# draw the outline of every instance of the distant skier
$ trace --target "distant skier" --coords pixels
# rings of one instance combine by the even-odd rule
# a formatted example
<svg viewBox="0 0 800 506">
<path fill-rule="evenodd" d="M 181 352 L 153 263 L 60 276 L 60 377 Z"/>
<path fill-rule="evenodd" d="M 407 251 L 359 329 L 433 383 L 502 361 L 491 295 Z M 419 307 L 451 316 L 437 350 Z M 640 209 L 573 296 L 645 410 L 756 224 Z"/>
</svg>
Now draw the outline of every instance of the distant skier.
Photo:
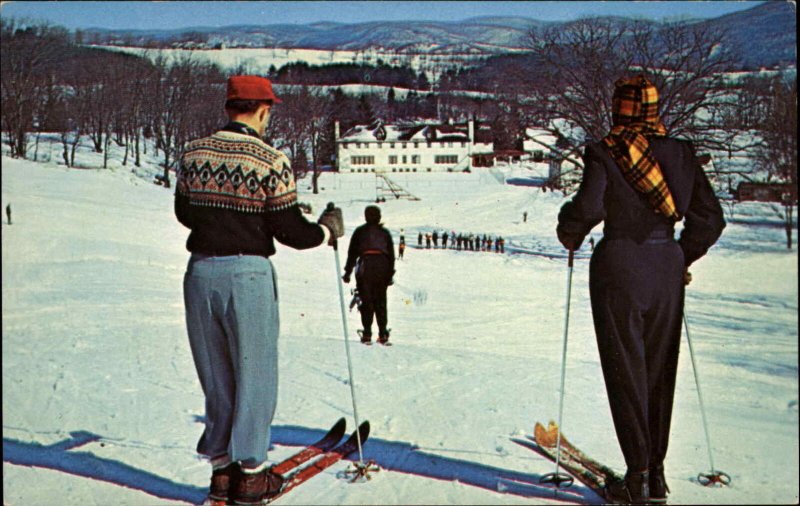
<svg viewBox="0 0 800 506">
<path fill-rule="evenodd" d="M 527 221 L 528 213 L 529 212 L 525 211 L 523 213 L 523 223 L 526 223 Z"/>
<path fill-rule="evenodd" d="M 423 242 L 423 235 L 421 231 L 418 235 L 418 247 L 420 247 L 421 249 Z"/>
<path fill-rule="evenodd" d="M 429 249 L 431 248 L 431 234 L 429 233 L 427 233 L 425 237 L 426 241 L 426 248 Z"/>
<path fill-rule="evenodd" d="M 348 283 L 355 267 L 357 290 L 362 301 L 360 309 L 363 331 L 361 338 L 362 343 L 371 343 L 373 318 L 377 320 L 378 330 L 378 342 L 385 345 L 389 338 L 386 294 L 388 286 L 392 284 L 395 271 L 395 259 L 391 235 L 382 225 L 380 207 L 370 205 L 365 208 L 364 214 L 366 223 L 355 229 L 350 242 L 343 280 Z"/>
<path fill-rule="evenodd" d="M 504 253 L 504 251 L 505 239 L 502 237 L 500 237 L 498 242 L 499 246 L 499 251 L 500 253 Z"/>
<path fill-rule="evenodd" d="M 405 236 L 402 228 L 401 231 L 399 238 L 398 251 L 398 255 L 401 260 L 404 256 L 404 252 L 406 248 Z"/>
<path fill-rule="evenodd" d="M 448 237 L 448 233 L 445 231 L 442 236 L 442 241 L 443 249 L 447 249 Z"/>
<path fill-rule="evenodd" d="M 696 158 L 691 142 L 670 138 L 658 114 L 658 92 L 644 76 L 616 81 L 612 104 L 612 129 L 606 137 L 585 147 L 583 180 L 573 200 L 561 207 L 556 235 L 570 252 L 578 249 L 588 232 L 601 221 L 605 221 L 604 235 L 591 258 L 589 282 L 591 303 L 598 348 L 615 429 L 628 468 L 624 480 L 606 485 L 606 499 L 614 503 L 665 503 L 668 490 L 663 464 L 668 444 L 679 350 L 685 286 L 688 280 L 688 267 L 703 255 L 718 240 L 725 225 L 721 206 Z M 686 217 L 679 241 L 674 240 L 674 224 Z"/>
<path fill-rule="evenodd" d="M 197 452 L 210 460 L 212 469 L 209 499 L 238 504 L 258 504 L 278 493 L 285 478 L 272 472 L 267 458 L 271 426 L 277 404 L 279 313 L 275 272 L 269 257 L 275 254 L 274 238 L 293 249 L 306 249 L 332 242 L 344 232 L 340 209 L 332 209 L 321 214 L 318 223 L 308 222 L 297 203 L 296 184 L 287 156 L 262 140 L 274 104 L 278 102 L 269 80 L 258 76 L 233 76 L 228 79 L 225 110 L 230 122 L 212 135 L 189 142 L 180 160 L 174 203 L 176 218 L 191 230 L 186 245 L 191 255 L 183 281 L 186 324 L 191 350 L 205 398 L 205 429 L 197 445 Z M 203 173 L 207 171 L 227 181 L 239 177 L 257 184 L 245 184 L 235 191 L 227 185 L 207 185 Z"/>
<path fill-rule="evenodd" d="M 12 224 L 11 213 L 11 207 L 10 203 L 6 206 L 6 209 L 7 221 L 10 226 Z"/>
<path fill-rule="evenodd" d="M 439 235 L 437 231 L 433 231 L 432 236 L 433 244 L 434 248 L 438 248 L 438 241 Z"/>
</svg>

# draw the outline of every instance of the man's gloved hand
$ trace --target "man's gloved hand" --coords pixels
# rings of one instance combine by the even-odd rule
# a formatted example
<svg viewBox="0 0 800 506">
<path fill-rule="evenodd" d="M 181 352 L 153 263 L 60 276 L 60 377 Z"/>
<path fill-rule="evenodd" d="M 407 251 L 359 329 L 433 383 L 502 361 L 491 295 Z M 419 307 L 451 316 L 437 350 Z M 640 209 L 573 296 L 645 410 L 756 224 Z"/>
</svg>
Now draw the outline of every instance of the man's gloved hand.
<svg viewBox="0 0 800 506">
<path fill-rule="evenodd" d="M 581 245 L 583 238 L 578 238 L 571 234 L 566 233 L 559 228 L 556 229 L 558 239 L 565 248 L 571 251 L 576 251 Z"/>
<path fill-rule="evenodd" d="M 331 234 L 328 244 L 332 246 L 336 240 L 344 235 L 344 227 L 343 223 L 342 212 L 340 208 L 334 207 L 332 203 L 330 203 L 324 212 L 320 216 L 318 222 L 321 225 L 325 226 L 330 230 Z"/>
<path fill-rule="evenodd" d="M 345 273 L 342 278 L 342 279 L 344 282 L 345 283 L 349 283 L 350 281 L 350 273 Z"/>
<path fill-rule="evenodd" d="M 689 268 L 686 268 L 683 275 L 683 279 L 684 285 L 688 286 L 691 282 L 692 280 L 692 276 L 688 269 Z"/>
</svg>

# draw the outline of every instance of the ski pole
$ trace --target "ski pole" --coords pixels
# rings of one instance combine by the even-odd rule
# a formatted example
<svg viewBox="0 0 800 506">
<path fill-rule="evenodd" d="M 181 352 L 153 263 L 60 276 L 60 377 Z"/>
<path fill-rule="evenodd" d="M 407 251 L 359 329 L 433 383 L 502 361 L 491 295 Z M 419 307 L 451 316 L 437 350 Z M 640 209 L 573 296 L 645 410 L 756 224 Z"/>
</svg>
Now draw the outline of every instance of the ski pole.
<svg viewBox="0 0 800 506">
<path fill-rule="evenodd" d="M 731 481 L 730 476 L 726 473 L 715 469 L 711 441 L 707 421 L 706 414 L 695 357 L 686 314 L 684 313 L 683 318 L 686 335 L 694 376 L 706 441 L 711 470 L 709 473 L 699 473 L 697 477 L 699 483 L 705 486 L 715 485 L 713 484 L 729 485 Z"/>
<path fill-rule="evenodd" d="M 560 389 L 558 424 L 558 432 L 556 448 L 556 456 L 555 471 L 544 476 L 540 479 L 540 483 L 553 483 L 557 488 L 568 487 L 572 485 L 574 481 L 572 477 L 563 473 L 559 473 L 560 463 L 561 434 L 565 391 L 566 364 L 569 320 L 572 278 L 574 259 L 574 250 L 569 250 L 567 282 L 566 301 L 564 330 L 562 351 Z"/>
<path fill-rule="evenodd" d="M 346 354 L 350 387 L 354 418 L 356 427 L 360 427 L 353 376 L 352 362 L 348 337 L 349 333 L 347 323 L 343 286 L 339 274 L 341 272 L 339 252 L 338 251 L 338 240 L 334 239 L 333 246 L 336 270 L 336 276 L 339 295 Z M 363 465 L 363 455 L 360 437 L 357 430 L 357 438 L 359 457 L 359 463 Z M 333 203 L 329 203 L 328 209 L 333 208 Z"/>
</svg>

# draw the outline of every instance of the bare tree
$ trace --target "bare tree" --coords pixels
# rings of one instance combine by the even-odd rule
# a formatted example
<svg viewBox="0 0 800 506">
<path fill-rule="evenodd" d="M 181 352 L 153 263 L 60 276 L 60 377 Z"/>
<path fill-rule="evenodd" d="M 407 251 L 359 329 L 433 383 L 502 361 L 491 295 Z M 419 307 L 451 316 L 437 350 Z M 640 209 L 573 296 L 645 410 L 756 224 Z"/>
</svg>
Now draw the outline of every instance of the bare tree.
<svg viewBox="0 0 800 506">
<path fill-rule="evenodd" d="M 528 36 L 533 62 L 525 68 L 518 68 L 518 76 L 510 76 L 523 87 L 500 90 L 503 95 L 517 95 L 512 99 L 527 109 L 526 115 L 539 121 L 557 135 L 564 135 L 564 125 L 568 125 L 576 133 L 564 136 L 570 143 L 573 152 L 589 141 L 601 139 L 611 127 L 611 100 L 614 82 L 621 77 L 644 74 L 658 87 L 660 96 L 660 114 L 671 135 L 689 137 L 702 147 L 713 141 L 712 126 L 701 113 L 714 105 L 725 88 L 721 72 L 729 67 L 731 61 L 720 44 L 724 34 L 706 24 L 660 23 L 589 17 L 564 26 L 532 30 Z M 562 127 L 553 126 L 554 119 L 560 120 Z"/>
<path fill-rule="evenodd" d="M 25 158 L 28 147 L 28 134 L 33 131 L 37 122 L 36 113 L 42 111 L 41 105 L 45 101 L 52 84 L 48 70 L 57 62 L 57 56 L 63 48 L 67 39 L 66 31 L 43 24 L 33 24 L 12 19 L 0 18 L 0 96 L 2 100 L 2 130 L 6 134 L 11 156 Z"/>
<path fill-rule="evenodd" d="M 197 62 L 188 57 L 169 63 L 160 55 L 154 62 L 156 70 L 153 76 L 149 98 L 151 125 L 157 145 L 163 152 L 163 174 L 160 179 L 166 188 L 170 188 L 170 178 L 169 173 L 173 164 L 178 157 L 178 151 L 182 142 L 186 140 L 186 134 L 189 123 L 189 116 L 190 106 L 194 100 L 197 87 L 196 72 L 199 66 Z"/>
<path fill-rule="evenodd" d="M 305 147 L 308 143 L 312 117 L 315 112 L 308 105 L 312 99 L 312 94 L 306 86 L 297 86 L 292 89 L 288 89 L 282 92 L 281 97 L 282 103 L 274 109 L 269 128 L 269 137 L 277 149 L 287 150 L 296 178 L 301 179 L 306 176 L 307 166 L 306 160 L 300 161 L 300 157 L 305 157 L 308 151 Z"/>
<path fill-rule="evenodd" d="M 765 171 L 771 180 L 786 184 L 786 190 L 782 196 L 781 204 L 784 212 L 780 213 L 784 220 L 788 248 L 792 249 L 792 233 L 794 225 L 793 210 L 797 203 L 797 190 L 798 186 L 797 169 L 797 82 L 794 77 L 789 84 L 778 77 L 773 80 L 770 87 L 772 98 L 769 103 L 763 123 L 760 129 L 764 142 L 762 146 L 756 150 L 756 164 Z"/>
</svg>

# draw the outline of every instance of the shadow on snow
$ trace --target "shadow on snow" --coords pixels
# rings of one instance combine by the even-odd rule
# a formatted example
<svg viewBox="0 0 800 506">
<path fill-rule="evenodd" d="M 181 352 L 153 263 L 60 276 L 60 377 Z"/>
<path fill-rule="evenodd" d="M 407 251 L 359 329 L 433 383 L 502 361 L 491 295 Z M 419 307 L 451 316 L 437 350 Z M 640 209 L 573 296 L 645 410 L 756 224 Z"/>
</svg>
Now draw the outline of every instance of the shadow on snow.
<svg viewBox="0 0 800 506">
<path fill-rule="evenodd" d="M 463 460 L 427 453 L 408 443 L 370 438 L 364 446 L 364 459 L 375 461 L 382 469 L 445 481 L 457 482 L 491 491 L 532 498 L 563 500 L 586 504 L 601 504 L 600 499 L 589 489 L 577 484 L 555 496 L 553 489 L 539 484 L 540 475 L 513 471 Z M 51 445 L 20 441 L 9 438 L 3 438 L 3 461 L 16 465 L 44 468 L 102 481 L 140 491 L 164 499 L 198 504 L 204 500 L 208 488 L 174 482 L 157 475 L 121 462 L 97 456 L 89 451 L 73 451 L 78 447 L 102 440 L 101 436 L 85 431 L 70 432 L 70 438 Z M 286 446 L 303 446 L 318 440 L 326 431 L 297 426 L 273 426 L 273 443 Z"/>
</svg>

